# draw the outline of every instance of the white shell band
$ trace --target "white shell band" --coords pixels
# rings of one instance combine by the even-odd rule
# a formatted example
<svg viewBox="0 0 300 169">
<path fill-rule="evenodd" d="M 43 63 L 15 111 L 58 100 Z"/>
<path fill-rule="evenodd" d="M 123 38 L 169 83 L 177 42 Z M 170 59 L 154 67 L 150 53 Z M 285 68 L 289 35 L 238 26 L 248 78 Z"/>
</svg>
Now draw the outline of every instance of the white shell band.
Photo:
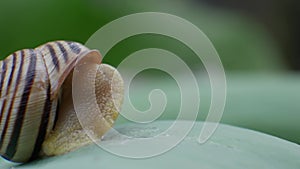
<svg viewBox="0 0 300 169">
<path fill-rule="evenodd" d="M 16 166 L 20 164 L 21 163 L 17 163 L 13 162 L 7 160 L 1 156 L 0 157 L 0 168 L 3 169 L 12 169 L 14 165 L 15 166 Z"/>
</svg>

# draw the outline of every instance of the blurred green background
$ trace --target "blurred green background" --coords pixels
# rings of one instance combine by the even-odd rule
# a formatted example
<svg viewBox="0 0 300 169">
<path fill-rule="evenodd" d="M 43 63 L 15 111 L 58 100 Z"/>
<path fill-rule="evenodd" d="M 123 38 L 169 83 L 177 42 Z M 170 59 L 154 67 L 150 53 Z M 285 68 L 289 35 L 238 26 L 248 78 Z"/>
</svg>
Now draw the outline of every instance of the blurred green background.
<svg viewBox="0 0 300 169">
<path fill-rule="evenodd" d="M 25 48 L 33 48 L 49 41 L 58 40 L 70 40 L 85 43 L 92 34 L 104 25 L 117 18 L 130 14 L 140 12 L 163 12 L 173 14 L 188 20 L 200 28 L 212 42 L 219 54 L 226 72 L 228 85 L 227 94 L 227 102 L 222 121 L 221 122 L 265 132 L 300 144 L 300 81 L 300 74 L 296 71 L 300 69 L 300 61 L 298 56 L 299 26 L 297 19 L 299 15 L 299 6 L 296 1 L 272 2 L 271 4 L 264 1 L 241 1 L 235 0 L 223 1 L 215 0 L 211 1 L 205 0 L 162 0 L 144 1 L 120 0 L 116 1 L 84 0 L 63 1 L 59 0 L 44 1 L 30 0 L 23 1 L 19 0 L 12 1 L 0 1 L 0 58 L 3 59 L 14 51 Z M 199 112 L 198 120 L 204 120 L 210 103 L 210 91 L 208 79 L 202 64 L 188 47 L 171 38 L 148 34 L 131 37 L 122 41 L 113 48 L 104 59 L 105 62 L 116 66 L 132 52 L 146 48 L 161 48 L 171 51 L 179 56 L 182 56 L 195 73 L 204 76 L 197 79 L 201 86 L 201 106 Z M 180 93 L 178 93 L 178 87 L 173 79 L 166 74 L 155 70 L 149 70 L 139 74 L 133 83 L 132 98 L 135 105 L 138 109 L 145 110 L 150 105 L 147 99 L 149 91 L 155 88 L 160 88 L 164 90 L 168 98 L 168 104 L 165 112 L 159 119 L 176 119 L 180 101 Z M 118 122 L 122 123 L 127 120 L 121 117 Z"/>
</svg>

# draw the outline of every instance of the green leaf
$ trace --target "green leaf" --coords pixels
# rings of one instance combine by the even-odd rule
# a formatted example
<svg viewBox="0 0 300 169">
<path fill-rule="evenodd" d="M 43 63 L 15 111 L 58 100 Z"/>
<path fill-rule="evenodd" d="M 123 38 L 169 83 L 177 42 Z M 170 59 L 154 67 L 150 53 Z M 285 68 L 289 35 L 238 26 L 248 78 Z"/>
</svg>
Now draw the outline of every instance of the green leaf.
<svg viewBox="0 0 300 169">
<path fill-rule="evenodd" d="M 132 169 L 139 168 L 149 169 L 158 168 L 172 168 L 176 169 L 187 168 L 200 168 L 213 169 L 236 168 L 251 169 L 255 168 L 290 169 L 299 169 L 300 163 L 299 159 L 300 155 L 300 146 L 296 144 L 272 136 L 246 129 L 220 124 L 217 130 L 210 140 L 204 144 L 198 144 L 197 139 L 203 124 L 202 122 L 197 122 L 192 130 L 184 140 L 174 148 L 163 154 L 151 158 L 139 159 L 123 158 L 110 153 L 95 145 L 86 146 L 76 151 L 60 156 L 45 159 L 33 162 L 22 166 L 16 167 L 16 169 L 60 169 L 67 168 L 78 169 L 87 168 L 91 169 L 110 168 L 128 168 Z M 134 130 L 134 136 L 150 137 L 157 134 L 171 126 L 172 121 L 158 121 L 142 127 L 135 124 L 127 124 L 116 127 L 120 132 L 128 134 Z M 116 136 L 110 131 L 104 138 L 103 144 L 113 147 L 120 148 L 127 151 L 143 151 L 143 149 L 135 149 L 134 146 L 129 146 L 132 140 L 129 139 L 125 140 Z M 174 135 L 164 135 L 168 139 L 172 139 Z M 150 149 L 154 147 L 145 146 L 144 149 Z"/>
</svg>

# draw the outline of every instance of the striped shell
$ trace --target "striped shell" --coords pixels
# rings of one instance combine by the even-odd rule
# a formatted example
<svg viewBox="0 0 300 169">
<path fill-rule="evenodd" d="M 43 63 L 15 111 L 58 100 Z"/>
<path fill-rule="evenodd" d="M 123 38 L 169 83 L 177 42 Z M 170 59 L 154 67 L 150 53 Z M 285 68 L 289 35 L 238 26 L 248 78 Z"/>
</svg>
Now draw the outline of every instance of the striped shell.
<svg viewBox="0 0 300 169">
<path fill-rule="evenodd" d="M 10 161 L 23 163 L 34 159 L 41 155 L 45 156 L 62 154 L 75 149 L 81 146 L 91 142 L 80 125 L 75 113 L 72 100 L 72 73 L 75 66 L 78 62 L 86 58 L 93 57 L 95 61 L 99 66 L 97 70 L 96 89 L 97 102 L 102 113 L 101 117 L 105 117 L 103 122 L 103 118 L 92 121 L 98 127 L 97 131 L 99 136 L 103 135 L 111 126 L 117 117 L 119 108 L 111 104 L 112 96 L 111 90 L 112 86 L 116 87 L 119 96 L 123 96 L 123 82 L 117 71 L 112 67 L 101 63 L 101 56 L 99 52 L 94 50 L 90 50 L 84 46 L 76 42 L 56 41 L 45 44 L 34 49 L 26 49 L 15 52 L 0 62 L 0 156 Z M 117 73 L 117 81 L 118 85 L 113 85 L 111 80 L 112 72 Z M 119 107 L 123 98 L 121 97 L 117 99 Z"/>
</svg>

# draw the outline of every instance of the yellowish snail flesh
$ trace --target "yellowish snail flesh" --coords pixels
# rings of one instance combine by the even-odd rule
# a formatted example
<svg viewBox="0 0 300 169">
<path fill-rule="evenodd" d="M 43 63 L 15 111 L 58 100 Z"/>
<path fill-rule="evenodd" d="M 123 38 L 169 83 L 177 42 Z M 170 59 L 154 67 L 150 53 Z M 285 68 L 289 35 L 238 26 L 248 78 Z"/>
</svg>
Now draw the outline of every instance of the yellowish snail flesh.
<svg viewBox="0 0 300 169">
<path fill-rule="evenodd" d="M 77 42 L 55 41 L 40 46 L 34 49 L 25 49 L 15 52 L 0 62 L 0 155 L 4 158 L 13 162 L 24 163 L 35 159 L 40 156 L 50 156 L 63 154 L 76 149 L 92 142 L 80 124 L 75 112 L 72 97 L 72 76 L 75 66 L 86 59 L 92 59 L 98 64 L 95 82 L 95 91 L 98 108 L 101 110 L 101 114 L 87 111 L 87 119 L 90 125 L 94 126 L 93 131 L 99 139 L 107 130 L 110 129 L 117 117 L 123 100 L 123 81 L 120 75 L 115 68 L 105 64 L 100 64 L 102 59 L 100 53 L 95 50 L 91 50 Z"/>
</svg>

